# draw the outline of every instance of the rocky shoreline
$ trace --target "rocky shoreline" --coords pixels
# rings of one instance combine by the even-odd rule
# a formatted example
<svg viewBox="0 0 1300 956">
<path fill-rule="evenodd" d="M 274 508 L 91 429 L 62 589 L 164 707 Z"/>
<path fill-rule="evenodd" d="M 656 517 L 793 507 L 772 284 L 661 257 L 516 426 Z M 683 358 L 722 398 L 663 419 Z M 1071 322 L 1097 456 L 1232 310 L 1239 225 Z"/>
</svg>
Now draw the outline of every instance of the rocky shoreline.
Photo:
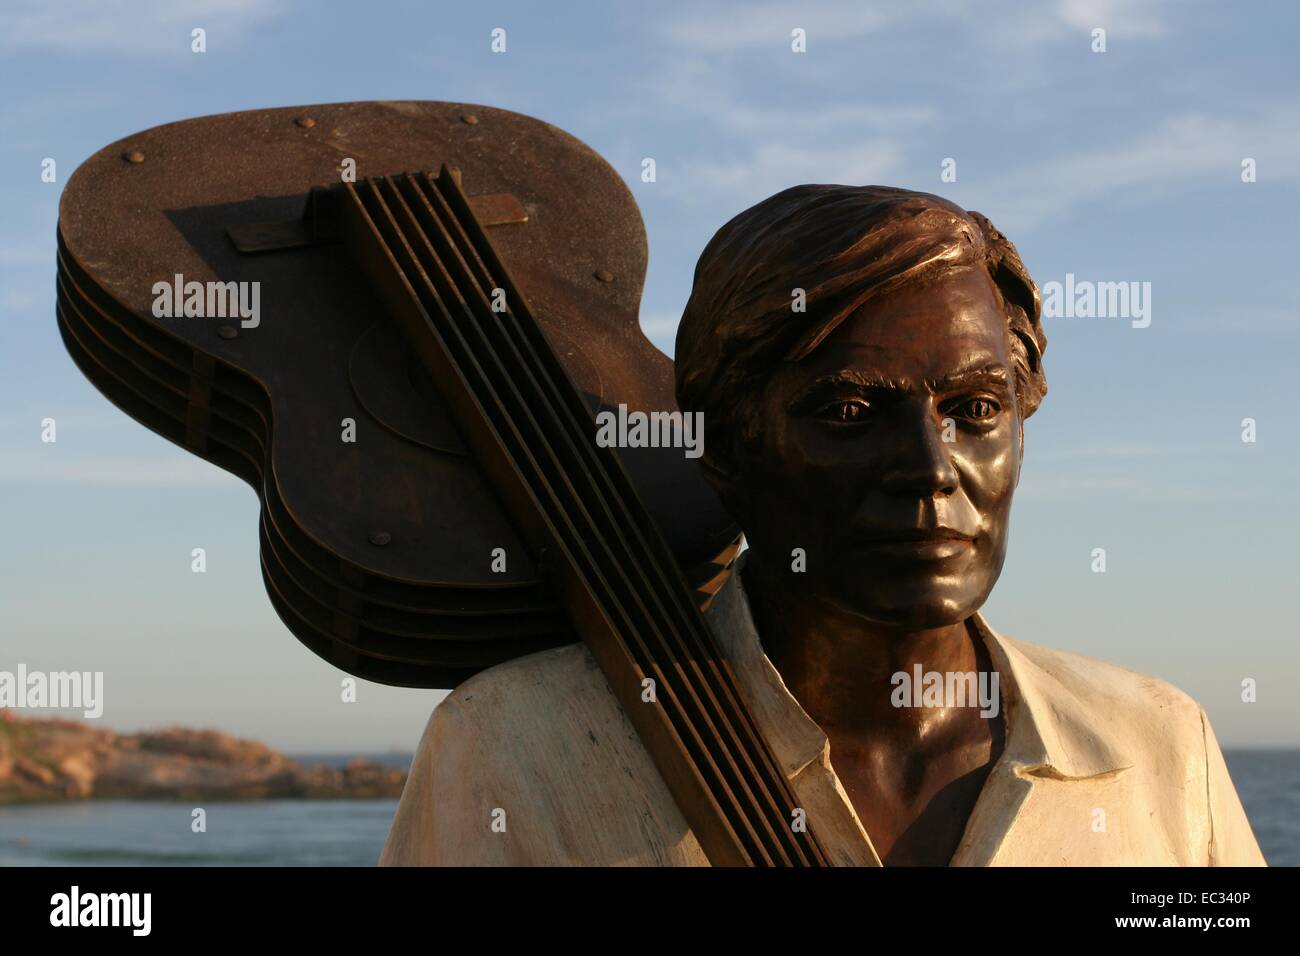
<svg viewBox="0 0 1300 956">
<path fill-rule="evenodd" d="M 133 734 L 118 734 L 83 722 L 57 719 L 28 719 L 11 710 L 0 710 L 0 805 L 91 799 L 212 800 L 397 798 L 400 794 L 407 774 L 366 759 L 356 758 L 340 768 L 323 765 L 306 766 L 258 742 L 239 739 L 217 731 L 173 727 Z"/>
</svg>

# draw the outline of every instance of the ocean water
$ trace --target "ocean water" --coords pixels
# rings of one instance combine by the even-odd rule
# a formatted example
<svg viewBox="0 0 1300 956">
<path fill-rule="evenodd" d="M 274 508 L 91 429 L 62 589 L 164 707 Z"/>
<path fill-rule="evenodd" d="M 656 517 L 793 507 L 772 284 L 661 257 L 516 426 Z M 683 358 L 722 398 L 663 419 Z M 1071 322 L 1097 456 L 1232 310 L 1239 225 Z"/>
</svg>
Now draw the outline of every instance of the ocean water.
<svg viewBox="0 0 1300 956">
<path fill-rule="evenodd" d="M 106 800 L 71 803 L 0 807 L 0 866 L 270 866 L 375 866 L 397 807 L 397 799 L 337 800 L 288 799 L 241 802 L 198 801 L 186 802 Z M 410 765 L 411 754 L 367 754 L 367 758 L 405 771 Z M 293 755 L 304 765 L 326 764 L 340 767 L 350 758 L 331 755 Z M 206 810 L 206 833 L 191 832 L 191 812 L 196 805 Z"/>
<path fill-rule="evenodd" d="M 191 803 L 98 801 L 0 808 L 0 866 L 68 865 L 311 866 L 375 865 L 396 808 L 396 799 L 323 801 L 283 800 L 200 804 L 207 812 L 207 833 L 191 832 Z M 1229 751 L 1224 756 L 1265 857 L 1274 866 L 1300 866 L 1300 751 Z M 404 767 L 409 758 L 384 755 L 385 763 Z M 331 762 L 334 758 L 310 758 L 303 762 Z"/>
<path fill-rule="evenodd" d="M 1300 750 L 1263 750 L 1233 751 L 1224 751 L 1225 762 L 1266 860 L 1273 866 L 1300 866 Z"/>
<path fill-rule="evenodd" d="M 64 865 L 147 866 L 370 866 L 376 863 L 398 802 L 387 800 L 274 800 L 232 803 L 178 803 L 147 801 L 93 801 L 68 804 L 0 808 L 0 866 Z M 197 804 L 207 811 L 207 831 L 202 833 L 191 832 L 191 810 Z"/>
</svg>

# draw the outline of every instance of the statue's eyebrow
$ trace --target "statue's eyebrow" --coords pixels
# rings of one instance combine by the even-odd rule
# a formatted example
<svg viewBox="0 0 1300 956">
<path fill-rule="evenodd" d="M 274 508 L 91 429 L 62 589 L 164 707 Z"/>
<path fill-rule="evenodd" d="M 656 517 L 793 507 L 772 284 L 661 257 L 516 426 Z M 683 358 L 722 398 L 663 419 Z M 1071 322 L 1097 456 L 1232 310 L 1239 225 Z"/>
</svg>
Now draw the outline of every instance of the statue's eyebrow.
<svg viewBox="0 0 1300 956">
<path fill-rule="evenodd" d="M 844 368 L 817 378 L 802 390 L 788 405 L 791 412 L 806 411 L 809 404 L 844 392 L 883 391 L 913 392 L 919 390 L 912 380 L 888 377 L 854 368 Z M 926 379 L 923 383 L 924 389 L 931 394 L 981 386 L 1004 390 L 1007 388 L 1010 377 L 1007 367 L 999 363 L 991 363 L 983 366 L 957 370 L 939 379 Z"/>
<path fill-rule="evenodd" d="M 981 385 L 1006 389 L 1010 378 L 1007 366 L 997 363 L 993 363 L 977 368 L 959 370 L 940 379 L 926 381 L 926 388 L 933 393 L 957 390 Z"/>
</svg>

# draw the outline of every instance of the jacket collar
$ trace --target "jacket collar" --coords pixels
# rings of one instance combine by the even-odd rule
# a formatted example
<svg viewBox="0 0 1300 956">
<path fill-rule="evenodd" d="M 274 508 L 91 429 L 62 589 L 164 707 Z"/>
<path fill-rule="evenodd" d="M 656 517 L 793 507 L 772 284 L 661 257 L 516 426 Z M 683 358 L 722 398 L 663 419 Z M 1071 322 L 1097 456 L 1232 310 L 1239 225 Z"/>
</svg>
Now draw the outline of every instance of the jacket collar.
<svg viewBox="0 0 1300 956">
<path fill-rule="evenodd" d="M 990 627 L 980 613 L 974 614 L 974 622 L 989 651 L 1002 689 L 1007 731 L 1002 760 L 1015 766 L 1018 774 L 1058 780 L 1082 780 L 1121 772 L 1133 766 L 1122 740 L 1105 730 L 1114 722 L 1099 708 L 1098 702 L 1078 695 L 1065 654 L 1007 638 Z"/>
<path fill-rule="evenodd" d="M 989 651 L 998 678 L 1006 729 L 1004 750 L 990 777 L 1008 773 L 1023 779 L 1081 780 L 1116 774 L 1132 766 L 1120 741 L 1102 732 L 1110 723 L 1093 703 L 1078 696 L 1070 685 L 1068 667 L 1062 655 L 1005 637 L 992 629 L 978 612 L 973 620 Z M 740 573 L 745 558 L 743 553 L 735 563 L 732 575 L 714 599 L 706 614 L 723 653 L 727 656 L 759 726 L 788 777 L 792 778 L 827 751 L 828 737 L 786 688 L 779 673 L 763 651 Z"/>
</svg>

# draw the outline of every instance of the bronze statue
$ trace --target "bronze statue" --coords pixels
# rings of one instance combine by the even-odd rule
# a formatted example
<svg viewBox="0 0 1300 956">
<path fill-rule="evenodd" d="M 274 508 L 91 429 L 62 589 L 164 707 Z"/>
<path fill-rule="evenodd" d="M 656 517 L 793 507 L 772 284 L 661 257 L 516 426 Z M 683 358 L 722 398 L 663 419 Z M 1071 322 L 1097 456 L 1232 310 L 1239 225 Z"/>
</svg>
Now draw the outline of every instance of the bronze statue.
<svg viewBox="0 0 1300 956">
<path fill-rule="evenodd" d="M 677 339 L 677 391 L 681 408 L 705 414 L 705 473 L 750 542 L 741 573 L 720 592 L 709 615 L 754 710 L 833 862 L 844 864 L 1248 864 L 1263 861 L 1202 710 L 1171 686 L 1104 663 L 997 636 L 977 613 L 1001 572 L 1024 447 L 1024 423 L 1046 393 L 1038 292 L 1012 244 L 985 218 L 935 196 L 894 188 L 811 185 L 787 189 L 730 220 L 703 251 Z M 457 688 L 431 719 L 383 859 L 390 863 L 700 863 L 703 854 L 655 782 L 582 648 L 574 646 L 507 663 Z M 987 709 L 941 699 L 931 706 L 899 706 L 898 675 L 1000 675 L 1001 701 Z M 497 833 L 486 823 L 493 810 L 515 820 Z"/>
<path fill-rule="evenodd" d="M 841 781 L 884 863 L 946 864 L 956 850 L 971 809 L 1003 745 L 1002 716 L 987 720 L 973 707 L 903 708 L 892 706 L 892 676 L 921 663 L 928 672 L 991 672 L 988 654 L 968 621 L 988 596 L 1001 572 L 1024 441 L 1023 424 L 1046 392 L 1037 291 L 1013 246 L 985 219 L 932 196 L 881 187 L 804 186 L 784 191 L 728 222 L 702 254 L 678 339 L 677 376 L 682 407 L 703 409 L 713 431 L 706 460 L 707 473 L 751 543 L 745 573 L 764 647 L 790 691 L 828 735 Z M 805 313 L 792 312 L 792 286 L 806 290 Z M 807 571 L 791 571 L 796 548 L 807 554 Z"/>
<path fill-rule="evenodd" d="M 343 103 L 207 117 L 136 133 L 89 158 L 64 189 L 59 222 L 59 327 L 73 360 L 108 397 L 147 426 L 248 481 L 259 495 L 262 574 L 275 609 L 301 642 L 350 674 L 397 685 L 453 688 L 427 725 L 382 861 L 390 863 L 757 864 L 1262 863 L 1204 712 L 1170 686 L 1102 663 L 998 636 L 978 613 L 1000 572 L 1028 417 L 1045 394 L 1037 291 L 1012 246 L 982 217 L 932 196 L 878 187 L 804 186 L 785 191 L 733 219 L 705 249 L 679 334 L 676 367 L 646 341 L 635 321 L 647 250 L 634 201 L 612 169 L 575 138 L 529 117 L 461 103 Z"/>
</svg>

